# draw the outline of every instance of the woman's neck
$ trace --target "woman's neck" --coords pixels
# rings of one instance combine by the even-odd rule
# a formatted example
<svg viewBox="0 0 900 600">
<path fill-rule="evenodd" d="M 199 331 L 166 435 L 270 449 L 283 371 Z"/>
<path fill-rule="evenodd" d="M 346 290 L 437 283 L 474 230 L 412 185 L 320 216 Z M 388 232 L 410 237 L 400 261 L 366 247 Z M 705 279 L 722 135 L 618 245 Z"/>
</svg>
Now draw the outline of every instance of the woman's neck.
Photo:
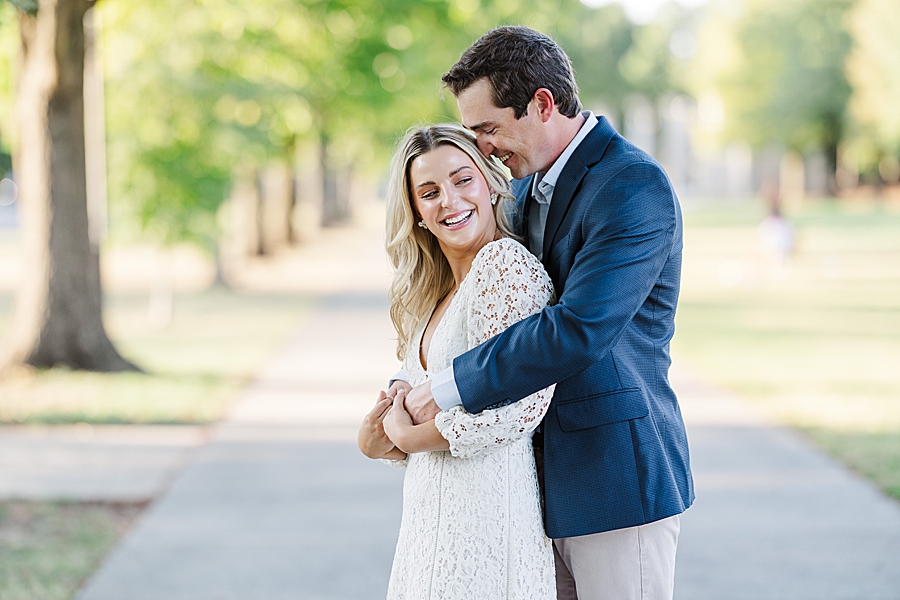
<svg viewBox="0 0 900 600">
<path fill-rule="evenodd" d="M 475 257 L 477 253 L 454 257 L 445 254 L 449 264 L 454 280 L 454 289 L 458 288 L 470 270 Z"/>
<path fill-rule="evenodd" d="M 454 289 L 458 288 L 470 270 L 474 259 L 483 247 L 492 241 L 498 240 L 504 236 L 498 229 L 492 238 L 487 240 L 477 247 L 473 246 L 465 249 L 444 247 L 444 244 L 440 244 L 443 252 L 447 260 L 454 278 Z"/>
</svg>

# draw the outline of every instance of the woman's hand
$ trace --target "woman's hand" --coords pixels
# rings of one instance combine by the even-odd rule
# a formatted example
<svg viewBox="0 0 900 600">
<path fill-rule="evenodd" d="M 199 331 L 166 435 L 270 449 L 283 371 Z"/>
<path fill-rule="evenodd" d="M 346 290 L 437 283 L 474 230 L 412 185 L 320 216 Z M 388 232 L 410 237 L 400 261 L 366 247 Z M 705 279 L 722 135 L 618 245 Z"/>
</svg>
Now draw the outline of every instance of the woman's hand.
<svg viewBox="0 0 900 600">
<path fill-rule="evenodd" d="M 408 382 L 398 379 L 394 380 L 387 392 L 387 396 L 390 398 L 394 398 L 396 396 L 397 392 L 402 390 L 407 393 L 413 388 Z"/>
<path fill-rule="evenodd" d="M 404 402 L 406 395 L 406 389 L 399 389 L 394 397 L 392 405 L 384 418 L 383 425 L 384 431 L 393 444 L 405 452 L 409 451 L 405 449 L 408 445 L 406 442 L 413 430 L 414 425 L 411 417 L 404 407 Z"/>
<path fill-rule="evenodd" d="M 381 391 L 374 407 L 365 417 L 361 425 L 358 435 L 358 445 L 363 454 L 370 458 L 394 458 L 393 456 L 389 456 L 396 447 L 384 430 L 383 423 L 385 416 L 391 407 L 392 399 L 386 395 L 384 391 Z"/>
<path fill-rule="evenodd" d="M 393 404 L 383 420 L 383 428 L 386 434 L 396 447 L 396 452 L 413 453 L 445 450 L 449 450 L 449 443 L 441 435 L 435 425 L 435 421 L 431 420 L 419 425 L 415 425 L 411 416 L 405 407 L 406 390 L 399 390 L 394 398 Z"/>
</svg>

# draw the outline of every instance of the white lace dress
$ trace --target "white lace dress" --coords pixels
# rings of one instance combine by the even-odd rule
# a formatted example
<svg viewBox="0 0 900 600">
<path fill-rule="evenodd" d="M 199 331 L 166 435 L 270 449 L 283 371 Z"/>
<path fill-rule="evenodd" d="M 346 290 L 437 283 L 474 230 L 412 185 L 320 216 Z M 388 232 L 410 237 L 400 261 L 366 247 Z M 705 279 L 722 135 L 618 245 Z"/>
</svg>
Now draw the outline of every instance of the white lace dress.
<svg viewBox="0 0 900 600">
<path fill-rule="evenodd" d="M 556 600 L 552 542 L 544 535 L 531 436 L 549 407 L 553 386 L 520 401 L 474 415 L 459 407 L 438 414 L 435 425 L 450 444 L 450 452 L 413 453 L 406 461 L 394 461 L 406 465 L 401 527 L 387 595 L 389 600 Z M 427 357 L 428 371 L 422 368 L 417 345 L 413 345 L 403 365 L 410 384 L 417 385 L 449 366 L 454 358 L 522 319 L 541 310 L 551 299 L 552 285 L 540 262 L 521 245 L 507 238 L 489 243 L 479 252 L 434 333 Z"/>
</svg>

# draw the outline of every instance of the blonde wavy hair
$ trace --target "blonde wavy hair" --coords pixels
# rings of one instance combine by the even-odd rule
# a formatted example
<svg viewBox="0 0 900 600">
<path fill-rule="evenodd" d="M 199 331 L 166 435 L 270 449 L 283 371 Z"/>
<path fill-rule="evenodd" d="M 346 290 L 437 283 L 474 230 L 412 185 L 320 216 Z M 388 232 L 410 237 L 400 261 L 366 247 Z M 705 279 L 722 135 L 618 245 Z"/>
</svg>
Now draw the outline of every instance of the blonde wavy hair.
<svg viewBox="0 0 900 600">
<path fill-rule="evenodd" d="M 395 272 L 389 293 L 391 319 L 398 335 L 397 356 L 403 361 L 414 336 L 424 319 L 428 318 L 437 304 L 453 287 L 454 279 L 449 265 L 436 238 L 430 231 L 416 226 L 419 217 L 415 209 L 411 191 L 410 168 L 415 159 L 442 146 L 451 145 L 466 153 L 484 176 L 491 190 L 498 194 L 498 200 L 492 209 L 498 230 L 505 236 L 520 239 L 514 232 L 513 221 L 516 210 L 506 175 L 494 161 L 481 154 L 472 133 L 455 123 L 411 128 L 399 142 L 392 160 L 386 207 L 386 250 Z"/>
</svg>

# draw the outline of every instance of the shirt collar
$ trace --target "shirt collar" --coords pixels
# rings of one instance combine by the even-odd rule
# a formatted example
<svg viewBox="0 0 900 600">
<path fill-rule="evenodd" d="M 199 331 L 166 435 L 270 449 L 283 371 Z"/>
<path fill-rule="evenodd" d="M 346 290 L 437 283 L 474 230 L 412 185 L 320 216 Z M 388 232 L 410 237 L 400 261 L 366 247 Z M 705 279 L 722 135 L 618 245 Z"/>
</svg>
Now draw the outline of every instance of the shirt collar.
<svg viewBox="0 0 900 600">
<path fill-rule="evenodd" d="M 585 117 L 585 121 L 579 131 L 543 177 L 539 172 L 535 174 L 532 185 L 532 193 L 538 203 L 543 204 L 549 204 L 558 178 L 569 159 L 577 147 L 597 124 L 598 120 L 592 111 L 586 110 L 580 113 Z"/>
</svg>

